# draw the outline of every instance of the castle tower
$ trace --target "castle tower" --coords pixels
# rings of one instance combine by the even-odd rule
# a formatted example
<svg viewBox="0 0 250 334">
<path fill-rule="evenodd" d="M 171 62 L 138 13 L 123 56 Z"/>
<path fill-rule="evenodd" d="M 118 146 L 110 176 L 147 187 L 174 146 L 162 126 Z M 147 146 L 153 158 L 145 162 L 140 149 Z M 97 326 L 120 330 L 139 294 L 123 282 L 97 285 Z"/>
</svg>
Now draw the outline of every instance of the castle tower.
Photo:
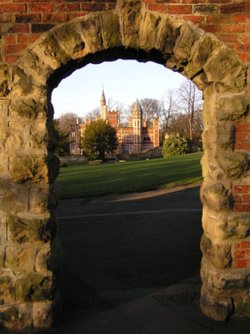
<svg viewBox="0 0 250 334">
<path fill-rule="evenodd" d="M 132 119 L 132 123 L 134 140 L 134 152 L 140 152 L 142 149 L 142 109 L 140 105 L 138 100 L 135 100 L 137 101 L 133 104 L 131 112 Z"/>
<path fill-rule="evenodd" d="M 153 147 L 158 147 L 160 143 L 159 142 L 159 118 L 155 118 L 153 121 Z"/>
<path fill-rule="evenodd" d="M 105 96 L 104 89 L 102 89 L 102 94 L 100 100 L 100 113 L 101 119 L 106 120 L 107 118 L 107 109 L 106 100 Z"/>
</svg>

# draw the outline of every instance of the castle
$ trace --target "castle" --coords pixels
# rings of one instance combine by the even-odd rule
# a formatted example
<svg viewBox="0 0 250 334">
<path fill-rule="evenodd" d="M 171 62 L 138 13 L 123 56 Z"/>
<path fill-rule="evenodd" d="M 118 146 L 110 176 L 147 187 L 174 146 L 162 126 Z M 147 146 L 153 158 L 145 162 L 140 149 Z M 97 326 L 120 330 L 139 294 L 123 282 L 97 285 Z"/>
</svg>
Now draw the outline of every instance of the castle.
<svg viewBox="0 0 250 334">
<path fill-rule="evenodd" d="M 120 124 L 118 111 L 111 111 L 108 107 L 106 101 L 104 90 L 102 90 L 100 102 L 100 118 L 106 121 L 117 130 L 118 146 L 115 153 L 118 154 L 126 154 L 137 153 L 151 149 L 159 146 L 159 119 L 155 118 L 150 123 L 143 118 L 143 112 L 138 99 L 132 106 L 128 124 Z M 71 126 L 70 139 L 70 155 L 81 155 L 82 153 L 81 142 L 86 126 L 91 123 L 91 119 L 86 119 L 84 123 L 77 122 Z"/>
</svg>

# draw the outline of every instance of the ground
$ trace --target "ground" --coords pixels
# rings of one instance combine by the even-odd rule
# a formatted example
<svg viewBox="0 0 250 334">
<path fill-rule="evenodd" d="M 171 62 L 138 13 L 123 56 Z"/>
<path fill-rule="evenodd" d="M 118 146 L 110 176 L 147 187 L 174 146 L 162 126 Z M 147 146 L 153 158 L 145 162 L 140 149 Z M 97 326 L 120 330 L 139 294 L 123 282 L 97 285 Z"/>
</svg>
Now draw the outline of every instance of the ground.
<svg viewBox="0 0 250 334">
<path fill-rule="evenodd" d="M 199 187 L 176 191 L 165 190 L 123 195 L 113 195 L 90 199 L 78 199 L 61 201 L 58 209 L 59 219 L 59 226 L 58 231 L 64 253 L 62 265 L 63 274 L 61 280 L 64 305 L 67 310 L 83 309 L 87 306 L 106 308 L 119 305 L 129 300 L 146 294 L 150 291 L 164 287 L 189 277 L 199 274 L 201 255 L 199 245 L 201 234 L 201 206 L 199 198 Z"/>
</svg>

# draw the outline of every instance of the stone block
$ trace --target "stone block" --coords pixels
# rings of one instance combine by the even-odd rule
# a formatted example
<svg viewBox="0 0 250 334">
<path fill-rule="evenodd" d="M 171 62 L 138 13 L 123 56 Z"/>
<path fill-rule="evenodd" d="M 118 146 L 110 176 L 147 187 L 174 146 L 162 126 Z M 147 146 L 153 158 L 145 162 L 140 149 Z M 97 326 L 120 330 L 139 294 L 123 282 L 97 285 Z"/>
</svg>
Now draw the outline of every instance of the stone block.
<svg viewBox="0 0 250 334">
<path fill-rule="evenodd" d="M 2 274 L 0 278 L 0 305 L 9 304 L 14 301 L 15 296 L 14 295 L 13 285 L 12 281 L 10 277 L 3 274 Z M 0 312 L 1 315 L 1 310 Z M 1 305 L 0 308 L 1 309 Z M 1 320 L 1 316 L 0 318 Z"/>
<path fill-rule="evenodd" d="M 233 149 L 235 144 L 235 127 L 233 123 L 225 121 L 226 122 L 218 122 L 218 125 L 214 127 L 209 127 L 205 128 L 202 134 L 202 140 L 204 149 L 208 148 L 209 149 L 216 149 L 217 147 L 224 150 L 231 149 Z"/>
<path fill-rule="evenodd" d="M 203 68 L 207 76 L 208 82 L 213 83 L 215 88 L 219 92 L 232 92 L 236 93 L 241 92 L 245 90 L 246 82 L 246 70 L 240 61 L 237 56 L 233 51 L 228 49 L 224 46 L 220 47 L 222 48 L 218 48 L 208 60 Z"/>
<path fill-rule="evenodd" d="M 32 243 L 37 242 L 45 243 L 49 241 L 51 236 L 51 221 L 47 218 L 41 219 L 32 217 L 28 218 L 15 216 L 9 216 L 7 219 L 9 237 L 11 240 L 20 244 L 28 242 Z"/>
<path fill-rule="evenodd" d="M 162 20 L 161 16 L 151 13 L 146 12 L 143 18 L 140 31 L 140 47 L 144 50 L 158 49 L 159 45 L 159 41 L 158 40 L 161 34 L 159 32 L 160 28 L 162 24 Z M 158 47 L 155 46 L 157 45 Z"/>
<path fill-rule="evenodd" d="M 35 81 L 40 83 L 42 85 L 46 84 L 47 80 L 51 75 L 53 71 L 52 67 L 48 64 L 47 64 L 34 52 L 30 49 L 27 49 L 24 54 L 19 65 L 22 70 L 30 75 Z"/>
<path fill-rule="evenodd" d="M 142 13 L 142 2 L 138 0 L 139 1 L 126 1 L 122 2 L 120 10 L 121 15 L 120 18 L 121 22 L 122 37 L 123 39 L 122 44 L 126 47 L 128 47 L 138 49 L 139 45 L 139 35 L 142 19 L 143 14 Z"/>
<path fill-rule="evenodd" d="M 89 49 L 84 40 L 81 32 L 81 28 L 79 23 L 74 21 L 72 24 L 68 24 L 61 26 L 60 27 L 60 28 L 55 30 L 55 34 L 59 43 L 62 41 L 64 42 L 61 45 L 65 50 L 71 57 L 72 59 L 76 59 L 84 57 L 85 55 L 89 53 Z"/>
<path fill-rule="evenodd" d="M 215 295 L 212 295 L 206 288 L 202 287 L 200 302 L 201 308 L 204 314 L 205 314 L 209 317 L 217 321 L 224 321 L 229 319 L 233 313 L 234 307 L 233 303 L 232 298 Z"/>
<path fill-rule="evenodd" d="M 29 140 L 29 127 L 26 125 L 22 123 L 18 122 L 9 122 L 9 133 L 7 139 L 6 137 L 6 142 L 5 147 L 8 152 L 10 152 L 14 149 L 24 149 L 26 145 L 26 149 L 28 148 Z"/>
<path fill-rule="evenodd" d="M 228 150 L 226 151 L 221 151 L 217 150 L 217 152 L 215 156 L 215 158 L 218 162 L 218 164 L 220 167 L 224 172 L 229 179 L 238 179 L 244 175 L 248 169 L 248 159 L 246 155 L 246 154 L 241 153 Z"/>
<path fill-rule="evenodd" d="M 109 48 L 118 47 L 122 45 L 121 39 L 120 28 L 120 24 L 118 15 L 114 12 L 106 12 L 108 13 L 103 13 L 100 18 L 101 19 L 102 33 L 103 40 L 104 46 L 105 48 Z"/>
<path fill-rule="evenodd" d="M 198 43 L 196 43 L 195 47 L 191 49 L 191 51 L 190 60 L 185 68 L 184 73 L 187 77 L 191 78 L 197 75 L 197 73 L 201 71 L 203 67 L 213 52 L 215 50 L 218 48 L 221 42 L 214 37 L 213 35 L 207 34 L 206 34 L 199 39 Z"/>
<path fill-rule="evenodd" d="M 2 97 L 6 97 L 9 95 L 10 91 L 10 68 L 5 64 L 0 64 L 0 98 Z"/>
<path fill-rule="evenodd" d="M 204 182 L 201 189 L 201 199 L 203 203 L 204 204 L 215 211 L 219 212 L 218 211 L 229 208 L 229 192 L 224 186 L 222 183 L 207 184 Z"/>
<path fill-rule="evenodd" d="M 56 38 L 54 34 L 54 32 L 50 31 L 52 32 L 47 33 L 45 37 L 40 40 L 39 41 L 32 49 L 32 52 L 36 53 L 41 60 L 45 63 L 49 65 L 52 69 L 56 69 L 67 63 L 70 59 L 70 57 L 61 46 Z"/>
<path fill-rule="evenodd" d="M 102 29 L 101 24 L 100 15 L 96 14 L 95 15 L 87 16 L 83 17 L 83 18 L 80 22 L 81 27 L 83 35 L 88 47 L 92 53 L 102 50 L 103 50 L 104 46 L 103 44 Z"/>
<path fill-rule="evenodd" d="M 250 231 L 250 218 L 248 213 L 235 213 L 231 211 L 227 210 L 217 212 L 209 208 L 205 205 L 203 209 L 202 223 L 204 231 L 213 241 L 218 242 L 229 238 L 234 239 L 244 239 L 249 235 Z"/>
<path fill-rule="evenodd" d="M 48 264 L 51 257 L 51 249 L 50 247 L 46 247 L 39 250 L 38 251 L 36 255 L 35 267 L 35 271 L 39 273 L 47 273 L 48 271 Z"/>
<path fill-rule="evenodd" d="M 42 275 L 39 273 L 30 273 L 26 276 L 21 278 L 16 281 L 15 290 L 16 298 L 18 302 L 29 302 L 44 301 L 51 300 L 52 296 L 52 279 L 50 276 L 46 276 Z"/>
<path fill-rule="evenodd" d="M 247 317 L 248 319 L 250 316 L 250 298 L 249 294 L 241 294 L 243 295 L 236 296 L 234 299 L 235 312 L 234 317 L 237 318 Z M 249 285 L 248 288 L 249 290 Z"/>
<path fill-rule="evenodd" d="M 14 66 L 13 71 L 13 83 L 12 92 L 13 96 L 17 96 L 18 98 L 26 96 L 32 94 L 34 90 L 33 82 L 33 78 L 24 71 L 24 70 L 17 66 Z"/>
<path fill-rule="evenodd" d="M 224 270 L 213 268 L 203 259 L 202 263 L 201 272 L 201 276 L 203 284 L 216 292 L 217 289 L 217 293 L 223 293 L 223 291 L 231 296 L 234 290 L 234 295 L 238 294 L 249 288 L 250 279 L 250 275 L 246 271 L 232 270 Z"/>
<path fill-rule="evenodd" d="M 176 40 L 175 46 L 174 49 L 174 54 L 175 58 L 182 62 L 186 61 L 187 62 L 190 58 L 193 47 L 197 45 L 196 44 L 202 37 L 204 33 L 200 30 L 196 28 L 193 24 L 187 22 L 182 25 L 180 29 L 180 33 Z"/>
<path fill-rule="evenodd" d="M 34 327 L 37 328 L 47 328 L 51 327 L 52 323 L 52 302 L 35 302 L 37 303 L 33 303 L 33 307 L 32 316 L 34 323 Z"/>
<path fill-rule="evenodd" d="M 225 94 L 221 95 L 219 94 L 216 98 L 216 103 L 215 105 L 216 111 L 215 115 L 217 120 L 230 120 L 234 121 L 239 119 L 245 115 L 249 109 L 250 105 L 250 95 L 248 94 Z"/>
<path fill-rule="evenodd" d="M 32 327 L 33 322 L 32 313 L 32 306 L 29 302 L 25 304 L 19 304 L 11 306 L 0 306 L 0 325 L 11 330 L 12 329 L 19 332 L 27 328 L 28 327 Z"/>
<path fill-rule="evenodd" d="M 14 156 L 9 158 L 9 176 L 11 181 L 17 183 L 22 183 L 30 181 L 37 183 L 48 183 L 49 174 L 46 156 L 38 155 L 24 155 L 22 156 Z"/>
<path fill-rule="evenodd" d="M 39 214 L 48 212 L 49 204 L 49 189 L 47 188 L 31 188 L 30 191 L 29 207 L 29 211 L 32 213 Z"/>
<path fill-rule="evenodd" d="M 0 191 L 1 195 L 0 204 L 0 209 L 4 212 L 9 214 L 10 213 L 14 214 L 18 212 L 27 212 L 28 210 L 28 196 L 29 196 L 27 187 L 21 186 L 15 186 L 9 182 L 7 181 L 4 181 L 0 182 Z"/>
<path fill-rule="evenodd" d="M 37 119 L 42 119 L 45 123 L 47 112 L 47 108 L 46 101 L 36 100 L 32 98 L 20 99 L 20 98 L 16 100 L 13 99 L 13 100 L 10 107 L 10 114 L 13 120 L 16 122 L 18 117 L 21 120 L 25 120 L 27 123 L 27 120 L 33 121 Z"/>
<path fill-rule="evenodd" d="M 203 254 L 215 268 L 227 268 L 231 266 L 232 261 L 231 248 L 231 244 L 227 243 L 215 243 L 204 234 L 201 240 L 201 249 Z"/>
<path fill-rule="evenodd" d="M 36 253 L 34 248 L 32 247 L 17 247 L 7 246 L 5 250 L 5 258 L 4 265 L 9 268 L 11 268 L 14 272 L 18 272 L 19 274 L 25 272 L 30 272 L 34 270 L 35 262 L 35 257 Z"/>
<path fill-rule="evenodd" d="M 6 230 L 6 218 L 3 214 L 0 218 L 0 244 L 3 245 L 6 241 L 7 234 L 5 233 L 7 233 Z"/>
<path fill-rule="evenodd" d="M 31 124 L 30 131 L 30 146 L 32 149 L 41 150 L 44 146 L 44 153 L 47 152 L 48 145 L 49 139 L 48 131 L 46 127 L 46 122 L 39 122 L 32 125 Z M 47 111 L 45 110 L 44 110 L 45 112 Z"/>
</svg>

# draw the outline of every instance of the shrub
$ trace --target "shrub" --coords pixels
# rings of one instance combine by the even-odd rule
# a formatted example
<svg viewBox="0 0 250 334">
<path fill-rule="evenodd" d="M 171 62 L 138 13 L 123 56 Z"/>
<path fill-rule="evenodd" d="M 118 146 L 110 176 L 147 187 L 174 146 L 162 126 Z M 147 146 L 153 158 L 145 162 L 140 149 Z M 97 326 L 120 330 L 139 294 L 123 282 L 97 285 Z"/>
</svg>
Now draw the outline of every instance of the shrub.
<svg viewBox="0 0 250 334">
<path fill-rule="evenodd" d="M 163 147 L 162 152 L 163 157 L 171 156 L 175 155 L 179 155 L 188 153 L 188 142 L 186 138 L 181 136 L 178 134 L 173 134 L 171 135 L 165 139 Z"/>
</svg>

